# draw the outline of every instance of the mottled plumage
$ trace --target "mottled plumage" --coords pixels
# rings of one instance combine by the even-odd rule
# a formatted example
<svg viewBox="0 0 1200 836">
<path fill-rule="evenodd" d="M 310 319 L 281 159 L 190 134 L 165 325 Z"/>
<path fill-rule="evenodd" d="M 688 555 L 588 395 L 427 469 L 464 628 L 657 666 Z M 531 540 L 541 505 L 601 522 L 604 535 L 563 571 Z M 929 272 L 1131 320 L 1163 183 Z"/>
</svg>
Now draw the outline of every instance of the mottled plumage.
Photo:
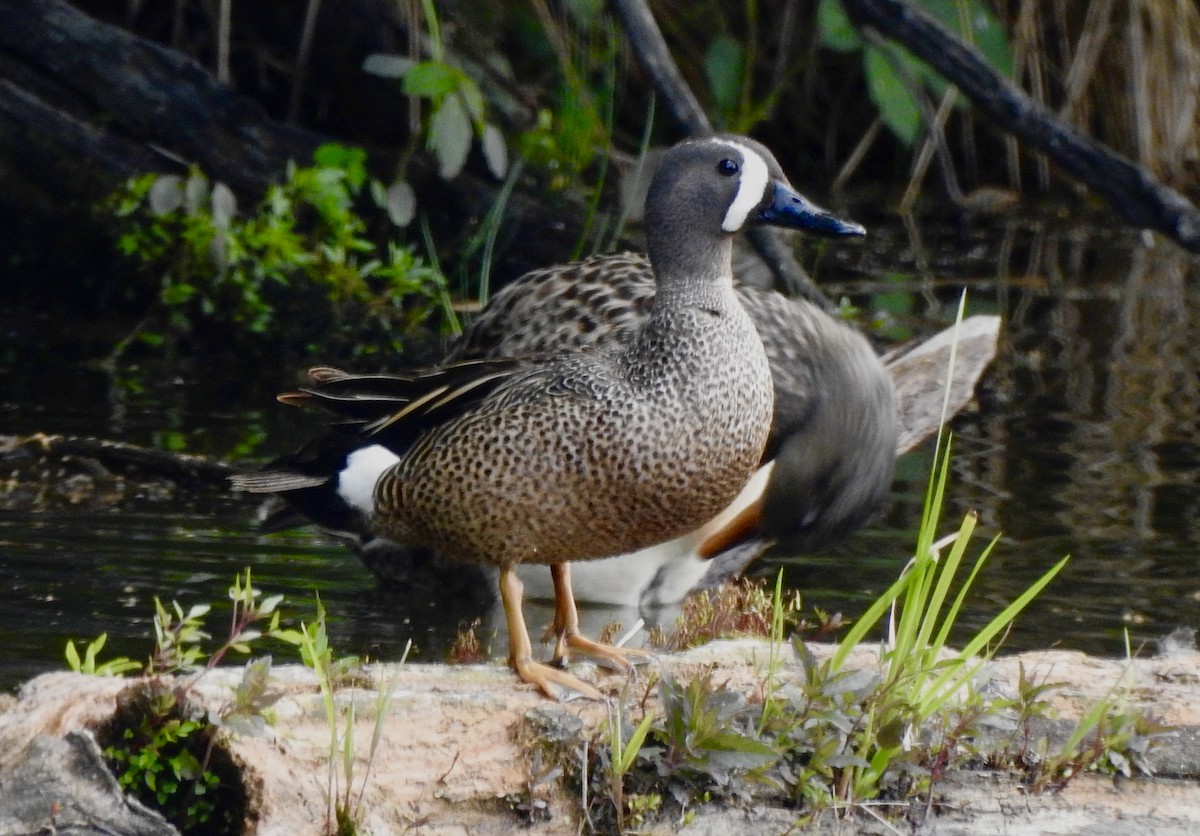
<svg viewBox="0 0 1200 836">
<path fill-rule="evenodd" d="M 420 374 L 358 377 L 326 369 L 315 370 L 311 387 L 282 397 L 288 403 L 325 405 L 351 420 L 335 438 L 348 466 L 328 480 L 344 502 L 370 501 L 361 511 L 374 535 L 439 550 L 450 557 L 498 567 L 510 635 L 510 661 L 521 677 L 554 696 L 565 689 L 597 697 L 594 687 L 533 661 L 521 610 L 522 587 L 513 569 L 520 563 L 550 563 L 558 605 L 556 658 L 563 659 L 569 648 L 625 666 L 629 656 L 580 637 L 567 564 L 642 549 L 694 529 L 724 508 L 739 492 L 760 461 L 772 420 L 773 386 L 764 346 L 732 288 L 732 235 L 749 223 L 771 223 L 833 234 L 861 234 L 861 227 L 838 220 L 794 193 L 767 149 L 746 138 L 717 137 L 685 142 L 668 151 L 651 185 L 646 210 L 647 245 L 657 288 L 644 321 L 611 350 L 561 353 L 524 363 L 478 362 Z M 285 491 L 292 471 L 297 492 L 316 490 L 313 475 L 286 461 L 238 482 L 244 489 Z M 357 431 L 359 448 L 345 443 Z M 361 491 L 363 474 L 374 490 Z"/>
<path fill-rule="evenodd" d="M 857 330 L 808 302 L 735 282 L 734 290 L 763 343 L 775 386 L 771 432 L 763 460 L 778 460 L 764 503 L 769 536 L 786 538 L 790 547 L 803 551 L 819 548 L 863 523 L 882 504 L 890 484 L 895 455 L 897 428 L 891 378 L 866 339 Z M 646 256 L 621 252 L 527 273 L 498 292 L 450 351 L 447 360 L 525 356 L 577 349 L 608 351 L 622 347 L 644 325 L 655 295 L 654 273 Z"/>
</svg>

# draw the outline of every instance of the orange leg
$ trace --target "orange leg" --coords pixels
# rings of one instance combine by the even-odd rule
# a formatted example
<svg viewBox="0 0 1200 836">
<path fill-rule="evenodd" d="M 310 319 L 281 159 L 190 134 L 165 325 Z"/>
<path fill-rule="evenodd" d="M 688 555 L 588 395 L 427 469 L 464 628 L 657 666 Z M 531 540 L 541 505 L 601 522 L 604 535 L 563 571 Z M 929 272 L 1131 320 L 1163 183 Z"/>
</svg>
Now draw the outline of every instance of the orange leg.
<svg viewBox="0 0 1200 836">
<path fill-rule="evenodd" d="M 555 612 L 554 629 L 556 641 L 553 659 L 553 664 L 562 664 L 569 658 L 571 649 L 599 664 L 621 671 L 629 671 L 633 665 L 648 663 L 652 657 L 650 653 L 635 649 L 620 649 L 585 638 L 580 632 L 577 608 L 574 601 L 569 564 L 552 564 L 551 570 L 555 591 Z"/>
<path fill-rule="evenodd" d="M 577 695 L 590 699 L 600 700 L 603 696 L 596 688 L 565 672 L 533 660 L 531 643 L 523 616 L 522 606 L 523 586 L 513 567 L 501 569 L 499 583 L 501 599 L 504 608 L 509 634 L 509 664 L 515 670 L 522 681 L 535 685 L 547 696 L 553 699 L 568 699 Z"/>
</svg>

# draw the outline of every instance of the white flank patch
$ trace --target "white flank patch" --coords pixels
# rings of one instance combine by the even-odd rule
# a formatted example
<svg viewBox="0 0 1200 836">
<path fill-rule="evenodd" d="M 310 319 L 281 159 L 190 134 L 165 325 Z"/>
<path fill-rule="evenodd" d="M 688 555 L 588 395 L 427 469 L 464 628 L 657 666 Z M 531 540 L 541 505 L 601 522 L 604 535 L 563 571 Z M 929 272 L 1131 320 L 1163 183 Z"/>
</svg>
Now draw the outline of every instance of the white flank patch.
<svg viewBox="0 0 1200 836">
<path fill-rule="evenodd" d="M 383 473 L 399 461 L 399 457 L 383 446 L 376 444 L 356 450 L 347 457 L 345 468 L 339 473 L 337 491 L 338 495 L 352 507 L 365 514 L 371 514 L 374 509 L 374 492 L 376 484 Z"/>
<path fill-rule="evenodd" d="M 738 142 L 722 139 L 713 139 L 717 143 L 735 149 L 741 154 L 742 160 L 739 189 L 723 220 L 722 229 L 727 232 L 736 232 L 743 227 L 750 212 L 763 200 L 769 180 L 768 166 L 765 161 L 756 151 Z"/>
</svg>

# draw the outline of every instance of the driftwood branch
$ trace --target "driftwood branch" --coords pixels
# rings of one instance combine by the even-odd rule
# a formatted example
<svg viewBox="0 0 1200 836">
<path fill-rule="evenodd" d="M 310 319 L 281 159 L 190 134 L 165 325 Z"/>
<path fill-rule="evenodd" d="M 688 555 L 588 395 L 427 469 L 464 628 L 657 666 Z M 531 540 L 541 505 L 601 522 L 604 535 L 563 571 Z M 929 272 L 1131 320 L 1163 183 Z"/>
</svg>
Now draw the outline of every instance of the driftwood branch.
<svg viewBox="0 0 1200 836">
<path fill-rule="evenodd" d="M 1190 251 L 1200 252 L 1200 211 L 1185 196 L 1163 184 L 1142 167 L 1067 124 L 989 66 L 985 59 L 926 13 L 905 0 L 841 0 L 855 26 L 868 27 L 908 48 L 962 90 L 979 110 L 991 118 L 1001 128 L 1046 155 L 1064 171 L 1101 195 L 1124 220 L 1135 227 L 1152 229 L 1166 235 Z"/>
<path fill-rule="evenodd" d="M 713 126 L 673 59 L 660 30 L 645 0 L 611 0 L 611 5 L 642 68 L 652 80 L 660 96 L 666 101 L 669 111 L 688 135 L 704 135 L 713 133 Z M 789 248 L 782 243 L 772 229 L 755 228 L 747 231 L 748 239 L 777 280 L 791 295 L 801 297 L 831 311 L 834 306 L 799 265 Z"/>
<path fill-rule="evenodd" d="M 85 437 L 37 433 L 29 436 L 0 436 L 0 462 L 13 462 L 23 458 L 42 458 L 61 462 L 69 460 L 89 460 L 97 463 L 107 471 L 129 475 L 142 479 L 163 478 L 180 485 L 192 487 L 213 486 L 226 487 L 228 478 L 236 469 L 232 465 L 202 456 L 155 449 L 118 441 Z"/>
</svg>

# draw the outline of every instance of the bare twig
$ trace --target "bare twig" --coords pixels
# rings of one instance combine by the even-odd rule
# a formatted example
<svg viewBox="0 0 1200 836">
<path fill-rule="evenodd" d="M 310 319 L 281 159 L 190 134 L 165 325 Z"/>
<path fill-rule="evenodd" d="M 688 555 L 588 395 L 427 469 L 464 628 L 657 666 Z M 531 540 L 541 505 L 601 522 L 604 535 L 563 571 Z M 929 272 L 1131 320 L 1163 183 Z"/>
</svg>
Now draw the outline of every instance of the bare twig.
<svg viewBox="0 0 1200 836">
<path fill-rule="evenodd" d="M 315 31 L 315 26 L 320 7 L 320 0 L 308 0 L 303 27 L 292 79 L 286 120 L 288 124 L 295 124 L 298 117 L 310 59 Z"/>
<path fill-rule="evenodd" d="M 215 73 L 218 83 L 229 87 L 232 80 L 230 66 L 231 10 L 233 0 L 220 0 L 218 18 L 216 61 L 216 69 Z"/>
<path fill-rule="evenodd" d="M 842 0 L 849 15 L 858 27 L 871 27 L 884 36 L 900 42 L 958 86 L 982 112 L 1031 147 L 1049 156 L 1061 169 L 1101 195 L 1128 224 L 1161 232 L 1192 252 L 1200 252 L 1200 211 L 1185 196 L 1158 181 L 1148 170 L 1061 121 L 1044 106 L 1033 101 L 1013 83 L 993 69 L 979 53 L 968 48 L 949 31 L 915 5 L 898 0 Z"/>
</svg>

